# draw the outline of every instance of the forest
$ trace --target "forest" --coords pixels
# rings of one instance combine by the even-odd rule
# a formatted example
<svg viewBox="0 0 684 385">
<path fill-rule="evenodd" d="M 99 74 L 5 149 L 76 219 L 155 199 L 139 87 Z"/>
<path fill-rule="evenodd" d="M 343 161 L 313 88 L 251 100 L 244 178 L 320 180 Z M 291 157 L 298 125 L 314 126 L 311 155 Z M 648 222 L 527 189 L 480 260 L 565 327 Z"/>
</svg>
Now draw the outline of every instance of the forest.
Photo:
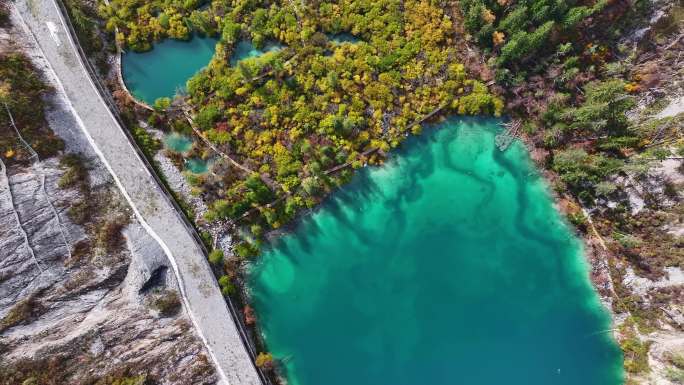
<svg viewBox="0 0 684 385">
<path fill-rule="evenodd" d="M 242 258 L 256 255 L 264 235 L 289 223 L 301 210 L 313 207 L 331 191 L 349 180 L 355 168 L 382 163 L 386 154 L 408 135 L 420 133 L 423 120 L 448 114 L 501 115 L 522 123 L 518 134 L 531 149 L 534 160 L 543 168 L 570 222 L 588 239 L 599 238 L 608 261 L 609 277 L 591 276 L 604 296 L 614 297 L 613 311 L 630 315 L 620 327 L 626 369 L 631 378 L 649 373 L 648 343 L 639 336 L 666 324 L 673 325 L 661 309 L 681 297 L 681 290 L 657 290 L 643 297 L 633 295 L 622 282 L 629 269 L 648 279 L 662 279 L 668 266 L 684 267 L 684 247 L 679 237 L 661 229 L 682 218 L 681 185 L 651 173 L 664 159 L 682 159 L 681 116 L 654 118 L 664 106 L 651 90 L 668 88 L 666 76 L 677 76 L 677 42 L 664 44 L 681 26 L 681 20 L 669 16 L 652 26 L 647 39 L 639 43 L 628 34 L 647 23 L 656 3 L 646 0 L 553 0 L 369 1 L 365 0 L 304 3 L 233 0 L 201 4 L 193 1 L 115 0 L 98 10 L 123 49 L 144 51 L 163 38 L 190 39 L 195 34 L 220 37 L 217 52 L 207 69 L 190 80 L 181 101 L 161 100 L 149 120 L 156 127 L 201 136 L 222 153 L 212 175 L 190 177 L 196 193 L 212 204 L 205 218 L 208 222 L 238 224 L 241 241 L 235 245 L 235 253 Z M 258 48 L 272 43 L 282 48 L 230 66 L 231 55 L 240 41 L 249 41 Z M 207 157 L 215 153 L 208 146 L 192 155 Z M 634 195 L 643 200 L 644 210 L 634 211 Z M 185 112 L 193 118 L 192 127 L 186 120 Z M 342 35 L 354 39 L 337 40 Z"/>
<path fill-rule="evenodd" d="M 307 6 L 288 2 L 214 1 L 202 7 L 193 2 L 151 2 L 115 0 L 100 9 L 110 31 L 116 31 L 118 43 L 134 50 L 147 50 L 154 42 L 165 37 L 187 39 L 194 33 L 220 36 L 215 55 L 207 68 L 188 81 L 184 107 L 193 117 L 194 129 L 225 155 L 225 164 L 216 165 L 214 176 L 191 178 L 198 193 L 212 205 L 206 216 L 207 221 L 237 220 L 249 215 L 249 230 L 242 233 L 248 242 L 237 245 L 237 252 L 243 256 L 253 255 L 262 235 L 287 223 L 302 209 L 311 208 L 329 192 L 349 179 L 353 169 L 369 164 L 380 164 L 388 151 L 402 142 L 407 135 L 420 133 L 422 119 L 441 111 L 468 115 L 501 114 L 504 102 L 489 91 L 486 85 L 468 74 L 454 46 L 454 3 L 422 0 L 325 2 Z M 268 43 L 281 45 L 282 49 L 230 65 L 231 54 L 239 41 L 250 41 L 258 48 Z M 175 103 L 158 101 L 159 112 L 150 117 L 153 123 L 162 125 L 161 115 L 172 116 L 169 128 L 188 133 L 192 132 L 182 113 L 164 108 Z M 342 33 L 354 36 L 355 42 L 335 42 L 334 37 Z"/>
</svg>

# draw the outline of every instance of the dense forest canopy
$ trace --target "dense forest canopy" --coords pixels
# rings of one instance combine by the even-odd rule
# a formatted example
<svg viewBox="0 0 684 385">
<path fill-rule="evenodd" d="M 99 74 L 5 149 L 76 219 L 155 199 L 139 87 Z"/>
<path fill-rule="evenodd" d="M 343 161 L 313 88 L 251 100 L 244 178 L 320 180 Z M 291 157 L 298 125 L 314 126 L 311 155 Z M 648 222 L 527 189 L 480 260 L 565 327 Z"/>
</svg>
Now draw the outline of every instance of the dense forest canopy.
<svg viewBox="0 0 684 385">
<path fill-rule="evenodd" d="M 571 0 L 461 0 L 460 2 L 464 15 L 465 25 L 469 32 L 475 36 L 480 46 L 492 49 L 500 49 L 497 64 L 504 65 L 532 56 L 539 50 L 543 48 L 553 48 L 547 46 L 551 33 L 570 33 L 588 17 L 602 10 L 610 1 L 600 0 L 590 5 L 586 2 Z"/>
<path fill-rule="evenodd" d="M 504 103 L 491 94 L 483 83 L 469 76 L 456 51 L 454 21 L 455 3 L 444 1 L 412 0 L 351 1 L 306 3 L 282 1 L 214 1 L 203 6 L 193 1 L 167 1 L 115 0 L 100 9 L 112 31 L 116 29 L 118 42 L 133 50 L 147 50 L 155 41 L 166 37 L 188 39 L 193 33 L 220 36 L 215 55 L 207 69 L 188 81 L 186 101 L 194 113 L 194 120 L 205 137 L 244 166 L 242 170 L 228 169 L 218 177 L 193 180 L 213 204 L 206 219 L 233 219 L 258 206 L 266 228 L 277 228 L 294 216 L 299 208 L 313 206 L 319 198 L 350 176 L 346 164 L 353 168 L 380 162 L 384 153 L 401 142 L 409 133 L 419 133 L 421 120 L 436 110 L 452 111 L 461 114 L 500 114 Z M 258 48 L 270 42 L 283 48 L 230 65 L 231 55 L 239 41 L 250 41 Z M 342 32 L 358 38 L 355 42 L 337 42 L 332 38 Z M 261 229 L 258 223 L 252 235 L 261 235 Z M 277 199 L 279 204 L 264 206 Z"/>
</svg>

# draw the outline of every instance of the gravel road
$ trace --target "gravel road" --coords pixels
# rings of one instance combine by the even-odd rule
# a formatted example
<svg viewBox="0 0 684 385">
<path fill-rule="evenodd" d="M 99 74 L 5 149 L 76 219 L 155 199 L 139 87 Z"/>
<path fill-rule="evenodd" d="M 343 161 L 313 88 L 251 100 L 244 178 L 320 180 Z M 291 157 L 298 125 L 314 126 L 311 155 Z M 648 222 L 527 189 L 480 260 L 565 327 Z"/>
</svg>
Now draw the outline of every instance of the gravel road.
<svg viewBox="0 0 684 385">
<path fill-rule="evenodd" d="M 240 336 L 238 330 L 200 247 L 184 224 L 179 214 L 166 197 L 140 158 L 94 86 L 78 55 L 73 42 L 64 25 L 55 0 L 36 1 L 32 0 L 21 0 L 15 3 L 26 26 L 33 35 L 68 99 L 72 110 L 91 145 L 107 168 L 143 226 L 159 243 L 169 258 L 177 276 L 187 311 L 215 363 L 222 382 L 228 385 L 261 385 L 260 380 Z"/>
</svg>

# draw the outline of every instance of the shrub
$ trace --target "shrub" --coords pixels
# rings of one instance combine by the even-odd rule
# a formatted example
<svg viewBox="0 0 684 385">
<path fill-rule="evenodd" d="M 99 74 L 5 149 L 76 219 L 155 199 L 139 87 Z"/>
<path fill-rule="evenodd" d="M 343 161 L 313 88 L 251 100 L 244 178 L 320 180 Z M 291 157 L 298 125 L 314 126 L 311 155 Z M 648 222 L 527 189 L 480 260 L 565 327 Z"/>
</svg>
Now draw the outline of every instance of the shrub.
<svg viewBox="0 0 684 385">
<path fill-rule="evenodd" d="M 684 370 L 675 368 L 667 368 L 666 371 L 666 375 L 667 379 L 668 379 L 674 383 L 679 384 L 680 384 L 684 383 Z"/>
<path fill-rule="evenodd" d="M 624 337 L 620 343 L 624 358 L 624 368 L 628 373 L 635 374 L 644 373 L 650 371 L 650 368 L 648 362 L 648 352 L 650 348 L 650 342 L 642 342 L 636 334 L 633 329 L 635 321 L 633 318 L 629 318 L 621 327 L 621 333 Z"/>
<path fill-rule="evenodd" d="M 201 108 L 199 112 L 195 118 L 195 123 L 204 131 L 209 130 L 213 125 L 222 115 L 221 111 L 215 106 L 208 105 Z"/>
<path fill-rule="evenodd" d="M 171 316 L 177 313 L 181 305 L 180 299 L 176 291 L 168 290 L 164 290 L 156 296 L 152 303 L 152 307 L 158 311 L 162 316 L 166 317 Z"/>
<path fill-rule="evenodd" d="M 158 112 L 161 112 L 169 108 L 171 104 L 171 99 L 167 97 L 156 98 L 153 108 Z"/>
<path fill-rule="evenodd" d="M 0 27 L 5 27 L 9 25 L 10 21 L 9 16 L 9 12 L 5 4 L 0 4 Z"/>
<path fill-rule="evenodd" d="M 92 213 L 92 209 L 88 201 L 84 200 L 79 200 L 70 206 L 67 212 L 69 217 L 74 223 L 78 224 L 83 225 L 88 222 L 91 217 Z"/>
<path fill-rule="evenodd" d="M 244 259 L 248 259 L 256 256 L 259 252 L 258 248 L 246 242 L 241 242 L 235 246 L 235 252 L 240 258 Z"/>
<path fill-rule="evenodd" d="M 256 358 L 255 363 L 257 367 L 262 368 L 270 369 L 273 365 L 273 358 L 271 353 L 260 352 Z"/>
<path fill-rule="evenodd" d="M 229 285 L 224 286 L 221 288 L 221 292 L 223 296 L 227 297 L 235 293 L 236 289 L 234 285 L 231 283 L 227 284 Z"/>
<path fill-rule="evenodd" d="M 121 232 L 128 221 L 122 216 L 116 216 L 118 217 L 107 219 L 105 222 L 99 229 L 96 235 L 96 245 L 104 250 L 105 252 L 110 253 L 117 250 L 122 246 L 124 238 Z"/>
<path fill-rule="evenodd" d="M 83 191 L 87 186 L 87 181 L 89 176 L 85 161 L 79 154 L 68 154 L 60 159 L 59 165 L 66 170 L 59 180 L 57 185 L 61 188 L 77 188 Z"/>
<path fill-rule="evenodd" d="M 215 265 L 219 265 L 223 262 L 224 258 L 224 254 L 222 250 L 217 249 L 213 249 L 208 256 L 208 258 L 209 262 Z"/>
<path fill-rule="evenodd" d="M 230 279 L 230 277 L 226 275 L 222 275 L 218 280 L 219 285 L 223 287 L 224 286 L 231 284 Z"/>
<path fill-rule="evenodd" d="M 230 277 L 226 275 L 222 275 L 219 279 L 218 281 L 220 288 L 221 286 L 221 291 L 224 296 L 229 296 L 236 292 L 236 288 L 231 281 Z"/>
<path fill-rule="evenodd" d="M 668 362 L 680 369 L 684 369 L 684 355 L 680 354 L 672 353 L 668 353 L 666 359 L 667 357 Z"/>
<path fill-rule="evenodd" d="M 0 333 L 10 328 L 20 324 L 29 322 L 42 314 L 44 309 L 35 296 L 31 296 L 16 303 L 10 310 L 5 317 L 0 320 Z"/>
<path fill-rule="evenodd" d="M 160 141 L 152 137 L 149 132 L 143 128 L 139 126 L 134 126 L 131 132 L 132 132 L 134 138 L 147 158 L 150 159 L 154 157 L 154 155 L 162 148 Z"/>
</svg>

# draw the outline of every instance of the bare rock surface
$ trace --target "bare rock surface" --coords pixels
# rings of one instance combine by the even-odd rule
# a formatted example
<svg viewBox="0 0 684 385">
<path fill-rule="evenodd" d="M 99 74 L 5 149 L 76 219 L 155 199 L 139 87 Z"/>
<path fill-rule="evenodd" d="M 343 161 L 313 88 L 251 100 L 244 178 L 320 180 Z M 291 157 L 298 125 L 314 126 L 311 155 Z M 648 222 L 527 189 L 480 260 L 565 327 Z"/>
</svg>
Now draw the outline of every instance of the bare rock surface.
<svg viewBox="0 0 684 385">
<path fill-rule="evenodd" d="M 31 162 L 0 163 L 0 384 L 47 383 L 64 384 L 109 383 L 132 379 L 161 384 L 214 384 L 218 380 L 206 351 L 181 304 L 174 275 L 169 273 L 169 261 L 157 242 L 138 223 L 84 136 L 63 95 L 55 93 L 47 97 L 50 106 L 46 114 L 50 128 L 65 141 L 65 152 L 78 154 L 88 169 L 87 198 L 82 190 L 74 186 L 60 187 L 65 170 L 58 157 Z M 0 30 L 0 53 L 9 50 L 25 50 L 39 69 L 46 67 L 21 29 Z M 77 223 L 70 212 L 85 200 L 91 205 L 88 219 Z M 45 75 L 48 82 L 54 84 L 54 80 Z M 0 135 L 14 134 L 1 130 Z"/>
<path fill-rule="evenodd" d="M 87 231 L 72 222 L 67 214 L 71 202 L 79 197 L 76 191 L 59 189 L 56 184 L 63 172 L 53 158 L 41 164 L 28 167 L 12 166 L 0 173 L 0 216 L 3 224 L 0 234 L 0 361 L 0 367 L 9 367 L 58 357 L 62 363 L 60 376 L 70 383 L 78 383 L 89 378 L 97 378 L 122 368 L 144 375 L 161 383 L 176 384 L 210 384 L 216 381 L 212 367 L 177 298 L 174 274 L 166 274 L 168 262 L 157 243 L 134 221 L 129 223 L 122 232 L 125 238 L 124 247 L 109 254 L 95 247 L 78 256 L 76 244 L 93 241 Z M 160 300 L 176 302 L 172 309 L 161 309 Z M 44 174 L 46 196 L 40 186 Z M 114 204 L 110 216 L 122 207 Z M 110 190 L 109 194 L 116 200 L 120 199 Z M 49 199 L 56 208 L 52 211 Z"/>
</svg>

